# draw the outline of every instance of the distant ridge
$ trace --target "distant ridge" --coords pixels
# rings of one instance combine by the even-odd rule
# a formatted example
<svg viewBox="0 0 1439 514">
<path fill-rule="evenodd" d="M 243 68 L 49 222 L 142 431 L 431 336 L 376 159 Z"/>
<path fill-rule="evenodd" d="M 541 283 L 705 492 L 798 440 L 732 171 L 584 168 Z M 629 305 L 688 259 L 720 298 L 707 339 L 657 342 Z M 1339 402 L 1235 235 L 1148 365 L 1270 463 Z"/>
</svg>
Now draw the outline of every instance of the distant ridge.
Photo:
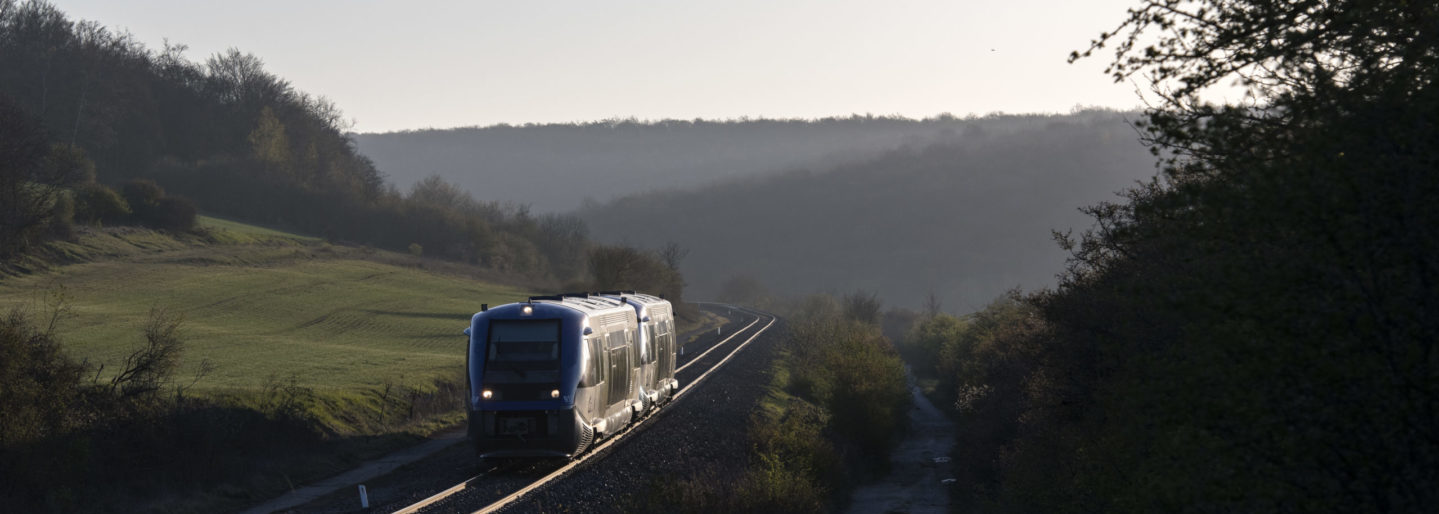
<svg viewBox="0 0 1439 514">
<path fill-rule="evenodd" d="M 614 119 L 587 123 L 510 125 L 352 134 L 360 152 L 372 159 L 402 191 L 427 176 L 436 175 L 471 192 L 477 200 L 527 204 L 544 213 L 578 209 L 588 200 L 599 203 L 618 197 L 662 189 L 699 187 L 718 181 L 800 168 L 819 169 L 870 158 L 901 147 L 920 147 L 982 133 L 1008 133 L 1052 121 L 1053 116 L 997 114 L 983 117 L 938 116 L 920 120 L 900 117 L 861 115 L 810 120 L 784 119 L 743 119 L 726 121 Z M 1113 111 L 1095 110 L 1071 114 L 1069 118 L 1114 117 Z"/>
<path fill-rule="evenodd" d="M 1052 239 L 1051 230 L 1081 232 L 1092 223 L 1078 208 L 1118 199 L 1114 193 L 1155 175 L 1154 157 L 1141 145 L 1123 113 L 1087 112 L 1064 116 L 980 119 L 952 139 L 894 150 L 849 164 L 737 178 L 698 189 L 634 195 L 582 210 L 593 239 L 656 248 L 673 241 L 689 251 L 681 266 L 693 297 L 714 297 L 728 279 L 744 275 L 784 295 L 862 290 L 877 292 L 888 304 L 918 307 L 931 290 L 954 312 L 977 310 L 1010 287 L 1033 289 L 1050 286 L 1063 267 L 1065 254 Z"/>
</svg>

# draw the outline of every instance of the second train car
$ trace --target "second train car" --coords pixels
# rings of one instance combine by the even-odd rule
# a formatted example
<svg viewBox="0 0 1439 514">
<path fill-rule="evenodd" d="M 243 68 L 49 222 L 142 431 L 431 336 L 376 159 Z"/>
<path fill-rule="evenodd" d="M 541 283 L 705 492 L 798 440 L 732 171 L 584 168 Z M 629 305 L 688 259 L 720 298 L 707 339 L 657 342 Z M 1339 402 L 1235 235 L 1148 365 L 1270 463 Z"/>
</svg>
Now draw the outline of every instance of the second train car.
<svg viewBox="0 0 1439 514">
<path fill-rule="evenodd" d="M 536 457 L 573 458 L 599 439 L 617 432 L 651 407 L 670 398 L 679 386 L 674 380 L 675 344 L 673 309 L 667 300 L 631 292 L 612 292 L 608 294 L 570 294 L 532 298 L 524 302 L 483 309 L 474 315 L 465 333 L 470 337 L 467 355 L 469 434 L 479 458 Z"/>
</svg>

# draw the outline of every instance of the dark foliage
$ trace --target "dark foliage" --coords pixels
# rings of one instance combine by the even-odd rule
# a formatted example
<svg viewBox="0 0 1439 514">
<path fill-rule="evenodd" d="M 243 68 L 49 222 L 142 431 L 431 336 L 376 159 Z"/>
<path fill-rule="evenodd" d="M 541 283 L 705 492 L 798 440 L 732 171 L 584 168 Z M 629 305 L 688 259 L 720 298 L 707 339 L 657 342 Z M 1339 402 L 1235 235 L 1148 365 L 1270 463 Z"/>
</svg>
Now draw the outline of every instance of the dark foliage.
<svg viewBox="0 0 1439 514">
<path fill-rule="evenodd" d="M 76 206 L 75 221 L 90 224 L 98 224 L 123 220 L 133 213 L 128 203 L 123 196 L 110 187 L 92 182 L 79 185 L 75 188 Z"/>
<path fill-rule="evenodd" d="M 1146 118 L 1146 136 L 1164 160 L 1164 176 L 1129 192 L 1126 202 L 1090 207 L 1098 227 L 1074 239 L 1059 238 L 1073 253 L 1059 287 L 1026 300 L 1042 322 L 1026 316 L 1005 324 L 999 352 L 972 352 L 958 360 L 978 367 L 947 371 L 961 383 L 975 378 L 988 393 L 960 403 L 961 417 L 994 436 L 973 443 L 963 469 L 986 469 L 968 497 L 995 510 L 1063 512 L 1429 512 L 1439 509 L 1439 424 L 1439 323 L 1436 319 L 1439 238 L 1437 116 L 1439 112 L 1439 5 L 1396 1 L 1276 2 L 1265 0 L 1227 2 L 1145 1 L 1118 30 L 1095 43 L 1120 42 L 1112 70 L 1120 79 L 1140 72 L 1155 78 L 1161 104 Z M 1213 106 L 1200 102 L 1197 92 L 1236 77 L 1252 96 L 1248 105 Z M 995 396 L 1012 406 L 995 410 L 984 403 Z"/>
<path fill-rule="evenodd" d="M 819 294 L 791 307 L 782 355 L 772 365 L 771 392 L 752 413 L 747 435 L 752 450 L 746 470 L 732 474 L 717 468 L 689 469 L 687 478 L 657 482 L 647 494 L 623 509 L 641 512 L 783 512 L 806 513 L 835 511 L 846 505 L 855 485 L 878 476 L 888 468 L 889 454 L 905 428 L 911 403 L 902 361 L 876 324 L 849 315 L 869 316 L 872 295 L 857 293 L 844 300 Z M 846 306 L 855 301 L 867 307 L 856 312 Z"/>
<path fill-rule="evenodd" d="M 0 417 L 0 448 L 32 442 L 54 433 L 62 433 L 83 421 L 75 417 L 71 409 L 80 399 L 79 386 L 85 367 L 71 360 L 62 353 L 51 333 L 39 331 L 20 311 L 10 311 L 0 323 L 0 341 L 5 342 L 0 348 L 0 382 L 4 388 L 0 398 L 0 407 L 6 414 Z"/>
<path fill-rule="evenodd" d="M 438 179 L 417 183 L 409 196 L 389 187 L 370 160 L 356 152 L 339 109 L 326 99 L 297 91 L 288 82 L 265 71 L 260 58 L 231 49 L 197 63 L 185 59 L 183 44 L 150 51 L 127 34 L 112 32 L 93 22 L 74 22 L 47 1 L 0 0 L 0 126 L 5 126 L 5 183 L 0 183 L 5 207 L 22 210 L 29 215 L 6 213 L 4 230 L 25 236 L 5 237 L 0 253 L 22 250 L 46 232 L 57 195 L 23 184 L 38 183 L 62 190 L 82 183 L 65 175 L 37 176 L 38 169 L 58 169 L 34 164 L 52 139 L 78 151 L 101 184 L 145 179 L 194 202 L 140 193 L 146 200 L 129 202 L 135 220 L 169 230 L 189 230 L 197 206 L 208 213 L 320 236 L 336 241 L 366 244 L 401 251 L 419 243 L 426 256 L 469 262 L 529 276 L 571 280 L 584 274 L 585 226 L 572 216 L 532 216 L 526 207 L 472 201 L 467 194 L 434 196 L 433 188 L 458 190 Z M 98 210 L 111 213 L 123 211 L 92 190 L 82 196 L 106 203 Z M 83 202 L 77 207 L 82 221 L 95 223 L 98 212 Z"/>
<path fill-rule="evenodd" d="M 0 256 L 7 256 L 26 249 L 42 237 L 51 221 L 54 196 L 47 184 L 37 182 L 49 150 L 48 138 L 39 122 L 26 113 L 7 96 L 0 92 Z"/>
<path fill-rule="evenodd" d="M 834 432 L 859 463 L 858 469 L 882 470 L 888 467 L 888 454 L 905 425 L 906 413 L 911 403 L 902 362 L 895 348 L 881 333 L 877 322 L 850 316 L 854 314 L 869 317 L 869 309 L 853 312 L 847 302 L 825 296 L 811 297 L 791 318 L 788 341 L 785 348 L 789 352 L 790 392 L 821 407 L 831 417 L 826 429 Z M 856 294 L 848 298 L 868 304 L 872 296 Z"/>
<path fill-rule="evenodd" d="M 663 296 L 677 306 L 683 302 L 684 279 L 678 271 L 666 263 L 662 252 L 650 252 L 629 247 L 597 245 L 589 250 L 589 268 L 593 278 L 592 289 L 603 290 L 633 290 Z"/>
<path fill-rule="evenodd" d="M 153 498 L 160 494 L 212 486 L 252 475 L 261 466 L 279 467 L 296 458 L 297 450 L 315 446 L 320 439 L 298 400 L 305 391 L 277 387 L 266 392 L 260 409 L 226 406 L 217 401 L 185 397 L 173 373 L 184 351 L 179 318 L 156 310 L 143 330 L 144 340 L 125 360 L 124 367 L 107 380 L 96 380 L 102 372 L 63 354 L 52 330 L 62 311 L 57 309 L 45 325 L 17 310 L 0 321 L 0 401 L 6 415 L 0 417 L 0 501 L 15 512 L 129 511 L 137 505 L 135 498 Z"/>
</svg>

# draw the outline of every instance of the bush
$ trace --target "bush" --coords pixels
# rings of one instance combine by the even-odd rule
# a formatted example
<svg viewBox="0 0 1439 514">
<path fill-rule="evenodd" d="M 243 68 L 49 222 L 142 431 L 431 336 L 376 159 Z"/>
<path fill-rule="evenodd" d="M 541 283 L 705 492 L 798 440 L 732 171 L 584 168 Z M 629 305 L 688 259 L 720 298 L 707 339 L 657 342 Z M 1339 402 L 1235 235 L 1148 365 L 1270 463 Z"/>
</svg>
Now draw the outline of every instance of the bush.
<svg viewBox="0 0 1439 514">
<path fill-rule="evenodd" d="M 59 344 L 50 332 L 38 330 L 23 312 L 14 309 L 0 321 L 0 392 L 0 413 L 0 449 L 33 442 L 45 436 L 65 432 L 77 425 L 84 418 L 76 415 L 71 409 L 80 399 L 80 386 L 86 367 L 70 359 L 61 352 Z"/>
<path fill-rule="evenodd" d="M 108 222 L 112 223 L 122 221 L 132 213 L 127 201 L 115 190 L 107 186 L 93 182 L 86 182 L 75 187 L 76 205 L 75 221 L 92 225 Z"/>
<path fill-rule="evenodd" d="M 49 215 L 46 219 L 45 226 L 48 235 L 53 238 L 69 238 L 73 233 L 73 226 L 76 208 L 74 199 L 69 190 L 55 190 L 50 193 L 51 202 Z"/>
<path fill-rule="evenodd" d="M 883 470 L 888 467 L 888 453 L 905 427 L 911 401 L 903 363 L 894 347 L 882 336 L 878 325 L 867 321 L 877 318 L 877 306 L 868 304 L 863 295 L 851 295 L 849 302 L 811 299 L 791 323 L 791 332 L 786 347 L 790 351 L 787 366 L 791 374 L 788 390 L 795 395 L 818 404 L 831 416 L 828 426 L 847 445 L 853 448 L 866 467 Z M 857 304 L 867 304 L 862 308 L 852 308 Z M 850 316 L 859 316 L 863 321 Z"/>
<path fill-rule="evenodd" d="M 193 202 L 185 198 L 169 196 L 160 199 L 152 217 L 147 223 L 151 226 L 165 230 L 180 232 L 187 232 L 194 229 L 197 215 L 197 209 Z"/>
<path fill-rule="evenodd" d="M 1032 389 L 1044 388 L 1046 376 L 1035 376 L 1048 328 L 1031 303 L 1032 299 L 1011 291 L 992 302 L 982 311 L 960 318 L 942 314 L 933 315 L 917 324 L 907 338 L 905 346 L 917 369 L 932 369 L 939 380 L 932 396 L 938 406 L 951 406 L 950 415 L 957 423 L 957 460 L 953 470 L 963 492 L 958 498 L 960 510 L 978 510 L 977 499 L 991 499 L 1004 480 L 1005 465 L 1013 466 L 1017 454 L 1042 458 L 1042 454 L 1020 452 L 1013 446 L 1021 428 L 1021 418 L 1030 407 Z M 1033 424 L 1049 421 L 1030 417 L 1024 423 Z"/>
<path fill-rule="evenodd" d="M 140 224 L 160 229 L 183 232 L 193 230 L 197 213 L 197 209 L 193 202 L 182 197 L 167 196 L 164 190 L 154 180 L 144 179 L 135 179 L 126 182 L 122 187 L 124 198 L 132 211 L 132 219 Z"/>
<path fill-rule="evenodd" d="M 159 204 L 159 200 L 165 196 L 165 191 L 155 181 L 147 179 L 134 179 L 123 183 L 122 188 L 123 195 L 136 217 L 142 219 L 149 217 Z"/>
</svg>

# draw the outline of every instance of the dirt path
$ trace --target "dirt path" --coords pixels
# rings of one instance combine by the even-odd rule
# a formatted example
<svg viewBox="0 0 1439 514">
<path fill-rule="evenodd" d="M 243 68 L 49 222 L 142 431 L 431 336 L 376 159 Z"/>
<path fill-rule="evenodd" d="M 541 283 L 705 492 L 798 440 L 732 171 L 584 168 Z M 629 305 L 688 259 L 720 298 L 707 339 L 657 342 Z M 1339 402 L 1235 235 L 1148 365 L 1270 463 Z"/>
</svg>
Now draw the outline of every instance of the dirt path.
<svg viewBox="0 0 1439 514">
<path fill-rule="evenodd" d="M 951 476 L 948 458 L 955 441 L 955 426 L 921 394 L 910 374 L 910 385 L 914 405 L 908 413 L 912 430 L 891 456 L 891 473 L 880 481 L 862 486 L 854 492 L 848 513 L 946 513 L 949 507 L 948 487 L 942 482 Z"/>
<path fill-rule="evenodd" d="M 402 466 L 416 461 L 462 442 L 466 434 L 464 428 L 460 427 L 435 434 L 429 441 L 398 451 L 368 462 L 350 471 L 294 490 L 281 496 L 246 510 L 241 514 L 263 514 L 290 509 L 310 502 L 339 490 L 355 488 L 354 505 L 359 505 L 357 484 L 389 473 Z"/>
</svg>

